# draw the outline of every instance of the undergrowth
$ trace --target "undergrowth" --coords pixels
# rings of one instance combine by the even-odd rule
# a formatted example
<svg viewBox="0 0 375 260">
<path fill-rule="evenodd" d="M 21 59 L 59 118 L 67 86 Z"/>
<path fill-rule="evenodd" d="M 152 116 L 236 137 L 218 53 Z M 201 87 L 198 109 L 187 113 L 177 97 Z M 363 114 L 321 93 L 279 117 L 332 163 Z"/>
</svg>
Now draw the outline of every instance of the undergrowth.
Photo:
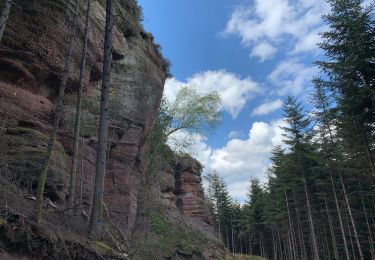
<svg viewBox="0 0 375 260">
<path fill-rule="evenodd" d="M 150 229 L 147 236 L 146 236 L 138 242 L 136 246 L 137 250 L 137 256 L 147 257 L 147 259 L 174 259 L 176 256 L 191 259 L 202 259 L 205 248 L 207 245 L 208 239 L 201 233 L 199 231 L 193 230 L 182 224 L 174 223 L 168 223 L 162 215 L 158 213 L 152 213 L 150 219 Z M 141 259 L 136 257 L 135 259 Z"/>
</svg>

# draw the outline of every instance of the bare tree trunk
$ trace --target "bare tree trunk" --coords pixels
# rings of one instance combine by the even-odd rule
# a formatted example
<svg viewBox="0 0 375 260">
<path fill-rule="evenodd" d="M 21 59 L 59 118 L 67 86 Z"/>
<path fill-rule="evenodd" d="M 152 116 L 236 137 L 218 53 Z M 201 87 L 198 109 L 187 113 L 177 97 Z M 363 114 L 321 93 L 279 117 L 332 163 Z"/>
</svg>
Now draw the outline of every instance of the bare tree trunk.
<svg viewBox="0 0 375 260">
<path fill-rule="evenodd" d="M 271 226 L 272 240 L 273 249 L 272 253 L 273 257 L 274 260 L 277 260 L 277 246 L 274 232 L 274 228 L 275 227 Z"/>
<path fill-rule="evenodd" d="M 239 240 L 240 238 L 240 251 L 241 255 L 243 252 L 242 248 L 243 244 L 242 246 L 242 240 L 240 236 Z"/>
<path fill-rule="evenodd" d="M 76 113 L 74 129 L 74 142 L 73 147 L 72 166 L 70 179 L 69 198 L 67 208 L 71 209 L 73 208 L 75 193 L 75 186 L 77 173 L 78 159 L 78 154 L 80 131 L 80 120 L 83 89 L 84 73 L 86 65 L 87 47 L 88 43 L 89 27 L 91 0 L 87 0 L 87 7 L 85 21 L 85 29 L 81 61 L 79 80 L 79 87 L 77 95 L 76 109 Z"/>
<path fill-rule="evenodd" d="M 55 114 L 54 112 L 53 130 L 48 142 L 47 150 L 40 176 L 39 178 L 37 191 L 35 209 L 35 219 L 38 224 L 41 218 L 43 200 L 43 196 L 47 175 L 52 154 L 53 150 L 54 144 L 56 140 L 59 127 L 59 123 L 62 110 L 62 104 L 67 80 L 69 75 L 70 67 L 72 56 L 74 40 L 77 26 L 78 22 L 79 2 L 80 1 L 76 0 L 75 5 L 74 22 L 71 35 L 70 36 L 68 47 L 63 73 L 59 90 L 59 94 L 56 105 Z"/>
<path fill-rule="evenodd" d="M 288 199 L 287 194 L 285 188 L 284 190 L 285 198 L 287 209 L 289 225 L 290 232 L 291 238 L 291 243 L 292 251 L 294 259 L 297 259 L 297 254 L 295 249 L 296 249 L 294 237 L 294 232 L 291 218 L 291 214 L 290 212 Z"/>
<path fill-rule="evenodd" d="M 5 29 L 6 25 L 9 15 L 12 3 L 12 0 L 4 0 L 1 8 L 0 15 L 0 44 L 2 40 L 2 39 Z"/>
<path fill-rule="evenodd" d="M 220 214 L 218 214 L 218 229 L 219 233 L 218 231 L 218 238 L 220 242 L 221 240 L 221 227 L 220 218 Z"/>
<path fill-rule="evenodd" d="M 326 250 L 328 258 L 329 259 L 331 259 L 331 253 L 330 246 L 328 241 L 327 234 L 326 230 L 325 223 L 321 223 L 323 224 L 321 225 L 323 229 L 322 232 L 323 230 L 323 235 L 325 243 Z M 322 220 L 324 219 L 324 214 L 322 210 L 321 212 Z M 335 247 L 335 245 L 332 246 Z M 330 220 L 329 223 L 330 225 Z"/>
<path fill-rule="evenodd" d="M 250 251 L 250 255 L 254 254 L 253 253 L 252 248 L 251 236 L 249 234 L 249 243 Z"/>
<path fill-rule="evenodd" d="M 296 200 L 295 191 L 293 191 L 293 196 L 295 204 L 295 210 L 297 215 L 297 219 L 298 235 L 300 243 L 301 249 L 301 258 L 303 259 L 307 259 L 307 253 L 306 249 L 305 242 L 302 230 L 300 214 L 299 213 L 299 209 L 297 205 L 296 207 Z"/>
<path fill-rule="evenodd" d="M 230 251 L 229 238 L 228 230 L 228 226 L 226 226 L 225 229 L 225 237 L 226 245 L 229 251 Z M 232 245 L 232 251 L 233 249 L 233 243 Z"/>
<path fill-rule="evenodd" d="M 329 213 L 329 211 L 326 198 L 324 195 L 324 197 L 326 212 L 327 216 L 330 230 L 331 236 L 333 247 L 335 258 L 335 259 L 339 259 L 336 240 L 335 234 L 333 228 L 331 217 Z"/>
<path fill-rule="evenodd" d="M 90 215 L 89 232 L 89 236 L 92 238 L 98 238 L 101 234 L 103 203 L 104 183 L 106 168 L 107 140 L 108 142 L 108 127 L 109 105 L 109 91 L 110 83 L 112 43 L 113 12 L 113 0 L 106 0 L 106 20 L 105 31 L 104 54 L 103 70 L 102 89 L 101 97 L 100 116 L 96 162 L 96 172 L 92 205 L 92 210 Z"/>
<path fill-rule="evenodd" d="M 232 253 L 235 253 L 235 249 L 234 236 L 233 223 L 232 214 L 231 217 L 231 237 L 232 249 Z"/>
<path fill-rule="evenodd" d="M 355 254 L 355 250 L 354 248 L 352 235 L 351 230 L 350 222 L 347 216 L 347 214 L 345 214 L 345 219 L 347 223 L 348 227 L 348 231 L 349 235 L 351 248 L 353 258 L 354 260 L 356 256 Z"/>
<path fill-rule="evenodd" d="M 314 252 L 315 258 L 317 260 L 319 260 L 319 253 L 317 245 L 317 241 L 316 238 L 314 225 L 312 215 L 310 202 L 307 187 L 306 180 L 303 174 L 302 177 L 302 178 L 304 186 L 306 199 L 307 204 L 308 214 L 310 226 L 312 239 Z"/>
<path fill-rule="evenodd" d="M 361 183 L 359 183 L 362 206 L 365 214 L 366 223 L 368 231 L 368 237 L 370 248 L 370 252 L 372 260 L 373 259 L 375 258 L 373 246 L 373 241 L 371 229 L 369 221 L 367 212 L 364 201 L 363 194 L 361 186 Z"/>
<path fill-rule="evenodd" d="M 345 231 L 343 224 L 343 222 L 337 196 L 335 185 L 333 178 L 332 173 L 330 173 L 331 182 L 332 190 L 333 190 L 335 203 L 340 225 L 340 229 L 342 234 L 346 256 L 347 260 L 349 260 L 350 259 L 348 246 L 347 243 Z"/>
<path fill-rule="evenodd" d="M 339 174 L 340 180 L 344 194 L 345 199 L 349 215 L 353 227 L 354 233 L 354 234 L 360 257 L 361 260 L 363 260 L 364 259 L 361 246 L 354 219 L 349 202 L 347 194 L 345 185 L 344 184 L 343 179 L 341 174 Z"/>
<path fill-rule="evenodd" d="M 280 259 L 283 260 L 284 258 L 284 254 L 282 246 L 280 232 L 279 228 L 277 228 L 278 242 L 279 249 L 280 255 Z"/>
</svg>

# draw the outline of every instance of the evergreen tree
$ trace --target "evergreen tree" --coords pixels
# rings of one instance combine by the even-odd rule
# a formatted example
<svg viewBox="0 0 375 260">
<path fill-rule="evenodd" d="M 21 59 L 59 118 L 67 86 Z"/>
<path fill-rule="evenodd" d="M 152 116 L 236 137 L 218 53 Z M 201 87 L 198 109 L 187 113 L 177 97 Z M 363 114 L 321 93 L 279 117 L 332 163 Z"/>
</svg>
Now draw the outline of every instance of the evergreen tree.
<svg viewBox="0 0 375 260">
<path fill-rule="evenodd" d="M 350 152 L 353 160 L 359 166 L 367 165 L 368 172 L 375 176 L 374 161 L 371 144 L 374 140 L 375 100 L 375 88 L 374 84 L 375 70 L 375 36 L 374 23 L 372 19 L 373 7 L 364 8 L 361 0 L 330 0 L 332 12 L 323 17 L 330 27 L 330 30 L 322 34 L 323 42 L 319 45 L 325 53 L 328 60 L 317 62 L 318 66 L 326 75 L 326 79 L 321 82 L 335 94 L 335 101 L 337 104 L 338 116 L 337 120 L 338 132 L 340 136 L 345 142 L 347 152 Z"/>
<path fill-rule="evenodd" d="M 223 179 L 219 175 L 216 171 L 207 174 L 206 178 L 208 185 L 206 192 L 211 215 L 213 218 L 214 224 L 218 233 L 218 238 L 225 243 L 228 248 L 231 240 L 232 216 L 232 207 L 233 203 L 228 191 L 227 187 Z"/>
<path fill-rule="evenodd" d="M 296 175 L 301 178 L 301 184 L 303 185 L 307 211 L 308 220 L 310 228 L 310 233 L 312 242 L 314 259 L 320 259 L 316 231 L 313 216 L 313 211 L 311 203 L 310 187 L 312 184 L 313 175 L 312 177 L 311 167 L 313 166 L 312 154 L 313 152 L 311 144 L 312 135 L 310 118 L 306 116 L 300 104 L 293 97 L 289 96 L 286 100 L 283 107 L 285 119 L 287 126 L 282 128 L 284 131 L 284 143 L 289 146 L 291 151 L 290 155 L 295 163 Z"/>
</svg>

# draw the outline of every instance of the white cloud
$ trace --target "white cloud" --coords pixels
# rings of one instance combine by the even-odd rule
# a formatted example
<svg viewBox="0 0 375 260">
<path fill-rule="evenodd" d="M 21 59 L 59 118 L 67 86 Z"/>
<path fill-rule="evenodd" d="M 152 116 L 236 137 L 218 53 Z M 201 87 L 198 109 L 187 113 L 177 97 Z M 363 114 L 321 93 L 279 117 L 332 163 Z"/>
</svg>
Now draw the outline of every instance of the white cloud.
<svg viewBox="0 0 375 260">
<path fill-rule="evenodd" d="M 268 78 L 272 84 L 278 88 L 276 91 L 278 95 L 299 95 L 304 93 L 307 88 L 311 85 L 311 81 L 314 75 L 316 75 L 318 71 L 316 67 L 308 67 L 301 63 L 295 60 L 287 60 L 278 64 L 278 65 L 268 76 Z"/>
<path fill-rule="evenodd" d="M 240 131 L 231 131 L 228 135 L 228 139 L 240 138 L 242 136 L 242 132 Z"/>
<path fill-rule="evenodd" d="M 251 57 L 258 57 L 260 60 L 262 62 L 271 58 L 272 58 L 277 51 L 277 49 L 267 42 L 261 42 L 254 47 L 251 52 Z"/>
<path fill-rule="evenodd" d="M 253 108 L 252 114 L 253 116 L 266 115 L 279 109 L 282 107 L 283 103 L 281 99 L 278 99 L 276 100 L 264 103 L 254 109 Z"/>
<path fill-rule="evenodd" d="M 322 41 L 322 39 L 320 33 L 327 30 L 328 29 L 324 26 L 322 26 L 308 33 L 295 44 L 294 48 L 291 52 L 291 54 L 296 54 L 304 52 L 308 52 L 312 50 L 317 50 L 318 48 L 317 44 Z"/>
<path fill-rule="evenodd" d="M 207 71 L 195 74 L 188 78 L 186 82 L 179 81 L 174 78 L 167 80 L 165 86 L 165 95 L 170 101 L 174 100 L 180 88 L 187 85 L 196 85 L 199 91 L 204 93 L 212 91 L 218 91 L 223 101 L 223 107 L 222 109 L 228 112 L 235 118 L 244 107 L 247 101 L 254 97 L 257 94 L 261 92 L 260 86 L 249 77 L 241 78 L 236 74 L 222 70 L 218 70 L 216 71 Z"/>
<path fill-rule="evenodd" d="M 247 0 L 245 5 L 236 6 L 228 22 L 224 31 L 224 35 L 235 35 L 241 38 L 242 45 L 252 48 L 251 55 L 259 57 L 261 61 L 272 56 L 276 51 L 276 49 L 266 48 L 264 56 L 256 55 L 260 53 L 260 46 L 265 43 L 281 46 L 283 43 L 292 44 L 291 49 L 294 53 L 310 51 L 317 49 L 316 44 L 320 39 L 318 35 L 322 28 L 322 21 L 321 16 L 329 11 L 329 6 L 325 0 L 256 0 L 251 2 Z"/>
<path fill-rule="evenodd" d="M 269 164 L 270 152 L 274 146 L 282 144 L 282 131 L 279 127 L 285 124 L 281 119 L 271 123 L 259 122 L 254 122 L 250 130 L 246 139 L 240 139 L 236 138 L 229 140 L 225 146 L 219 149 L 213 149 L 208 146 L 201 145 L 202 151 L 197 150 L 199 154 L 203 154 L 203 161 L 199 155 L 195 156 L 198 160 L 202 161 L 207 171 L 212 170 L 216 170 L 224 179 L 232 196 L 237 199 L 242 201 L 245 199 L 246 191 L 251 177 L 259 177 L 263 183 L 266 179 L 265 171 Z"/>
<path fill-rule="evenodd" d="M 189 132 L 185 130 L 175 131 L 172 135 L 169 135 L 167 143 L 175 152 L 180 153 L 178 152 L 188 153 L 195 157 L 199 159 L 202 164 L 206 163 L 211 153 L 211 149 L 205 142 L 207 138 L 203 135 L 192 132 Z"/>
<path fill-rule="evenodd" d="M 169 101 L 173 102 L 175 99 L 180 89 L 188 83 L 181 82 L 174 78 L 168 78 L 165 83 L 164 90 L 164 95 Z"/>
</svg>

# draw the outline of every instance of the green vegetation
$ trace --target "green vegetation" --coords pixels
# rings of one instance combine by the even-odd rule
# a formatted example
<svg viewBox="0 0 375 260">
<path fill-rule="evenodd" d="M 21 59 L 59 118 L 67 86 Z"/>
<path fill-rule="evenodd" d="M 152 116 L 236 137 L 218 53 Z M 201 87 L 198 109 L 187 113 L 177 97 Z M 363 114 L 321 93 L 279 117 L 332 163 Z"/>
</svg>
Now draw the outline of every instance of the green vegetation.
<svg viewBox="0 0 375 260">
<path fill-rule="evenodd" d="M 166 100 L 162 103 L 162 107 L 160 111 L 165 128 L 165 134 L 169 141 L 175 149 L 183 151 L 194 143 L 196 135 L 204 136 L 214 130 L 220 122 L 221 118 L 219 111 L 222 102 L 219 94 L 215 91 L 207 93 L 200 93 L 195 86 L 185 86 L 180 89 L 174 101 L 172 102 Z M 181 138 L 181 136 L 176 137 L 176 133 L 180 133 L 185 132 L 185 138 Z"/>
<path fill-rule="evenodd" d="M 206 93 L 199 93 L 194 87 L 184 87 L 178 94 L 176 99 L 173 103 L 163 100 L 158 112 L 153 128 L 147 140 L 150 146 L 149 157 L 149 163 L 146 171 L 141 177 L 142 182 L 140 188 L 138 197 L 137 218 L 139 225 L 136 224 L 135 238 L 136 242 L 136 255 L 143 259 L 149 257 L 156 259 L 161 259 L 177 255 L 197 257 L 193 259 L 200 259 L 203 252 L 208 246 L 208 239 L 200 233 L 192 230 L 181 223 L 173 223 L 166 221 L 159 198 L 160 186 L 162 183 L 162 177 L 169 168 L 175 152 L 180 152 L 193 143 L 187 139 L 176 142 L 170 138 L 176 133 L 183 131 L 204 134 L 212 130 L 218 123 L 220 118 L 219 111 L 221 100 L 216 92 Z M 174 151 L 168 146 L 167 142 L 174 142 Z"/>
<path fill-rule="evenodd" d="M 164 216 L 157 213 L 153 213 L 150 220 L 151 228 L 147 238 L 140 240 L 136 246 L 137 250 L 137 255 L 144 256 L 152 255 L 152 259 L 162 259 L 176 256 L 177 255 L 189 257 L 196 257 L 192 259 L 199 259 L 202 255 L 209 242 L 205 236 L 198 231 L 193 230 L 181 223 L 171 223 L 166 221 Z"/>
</svg>

